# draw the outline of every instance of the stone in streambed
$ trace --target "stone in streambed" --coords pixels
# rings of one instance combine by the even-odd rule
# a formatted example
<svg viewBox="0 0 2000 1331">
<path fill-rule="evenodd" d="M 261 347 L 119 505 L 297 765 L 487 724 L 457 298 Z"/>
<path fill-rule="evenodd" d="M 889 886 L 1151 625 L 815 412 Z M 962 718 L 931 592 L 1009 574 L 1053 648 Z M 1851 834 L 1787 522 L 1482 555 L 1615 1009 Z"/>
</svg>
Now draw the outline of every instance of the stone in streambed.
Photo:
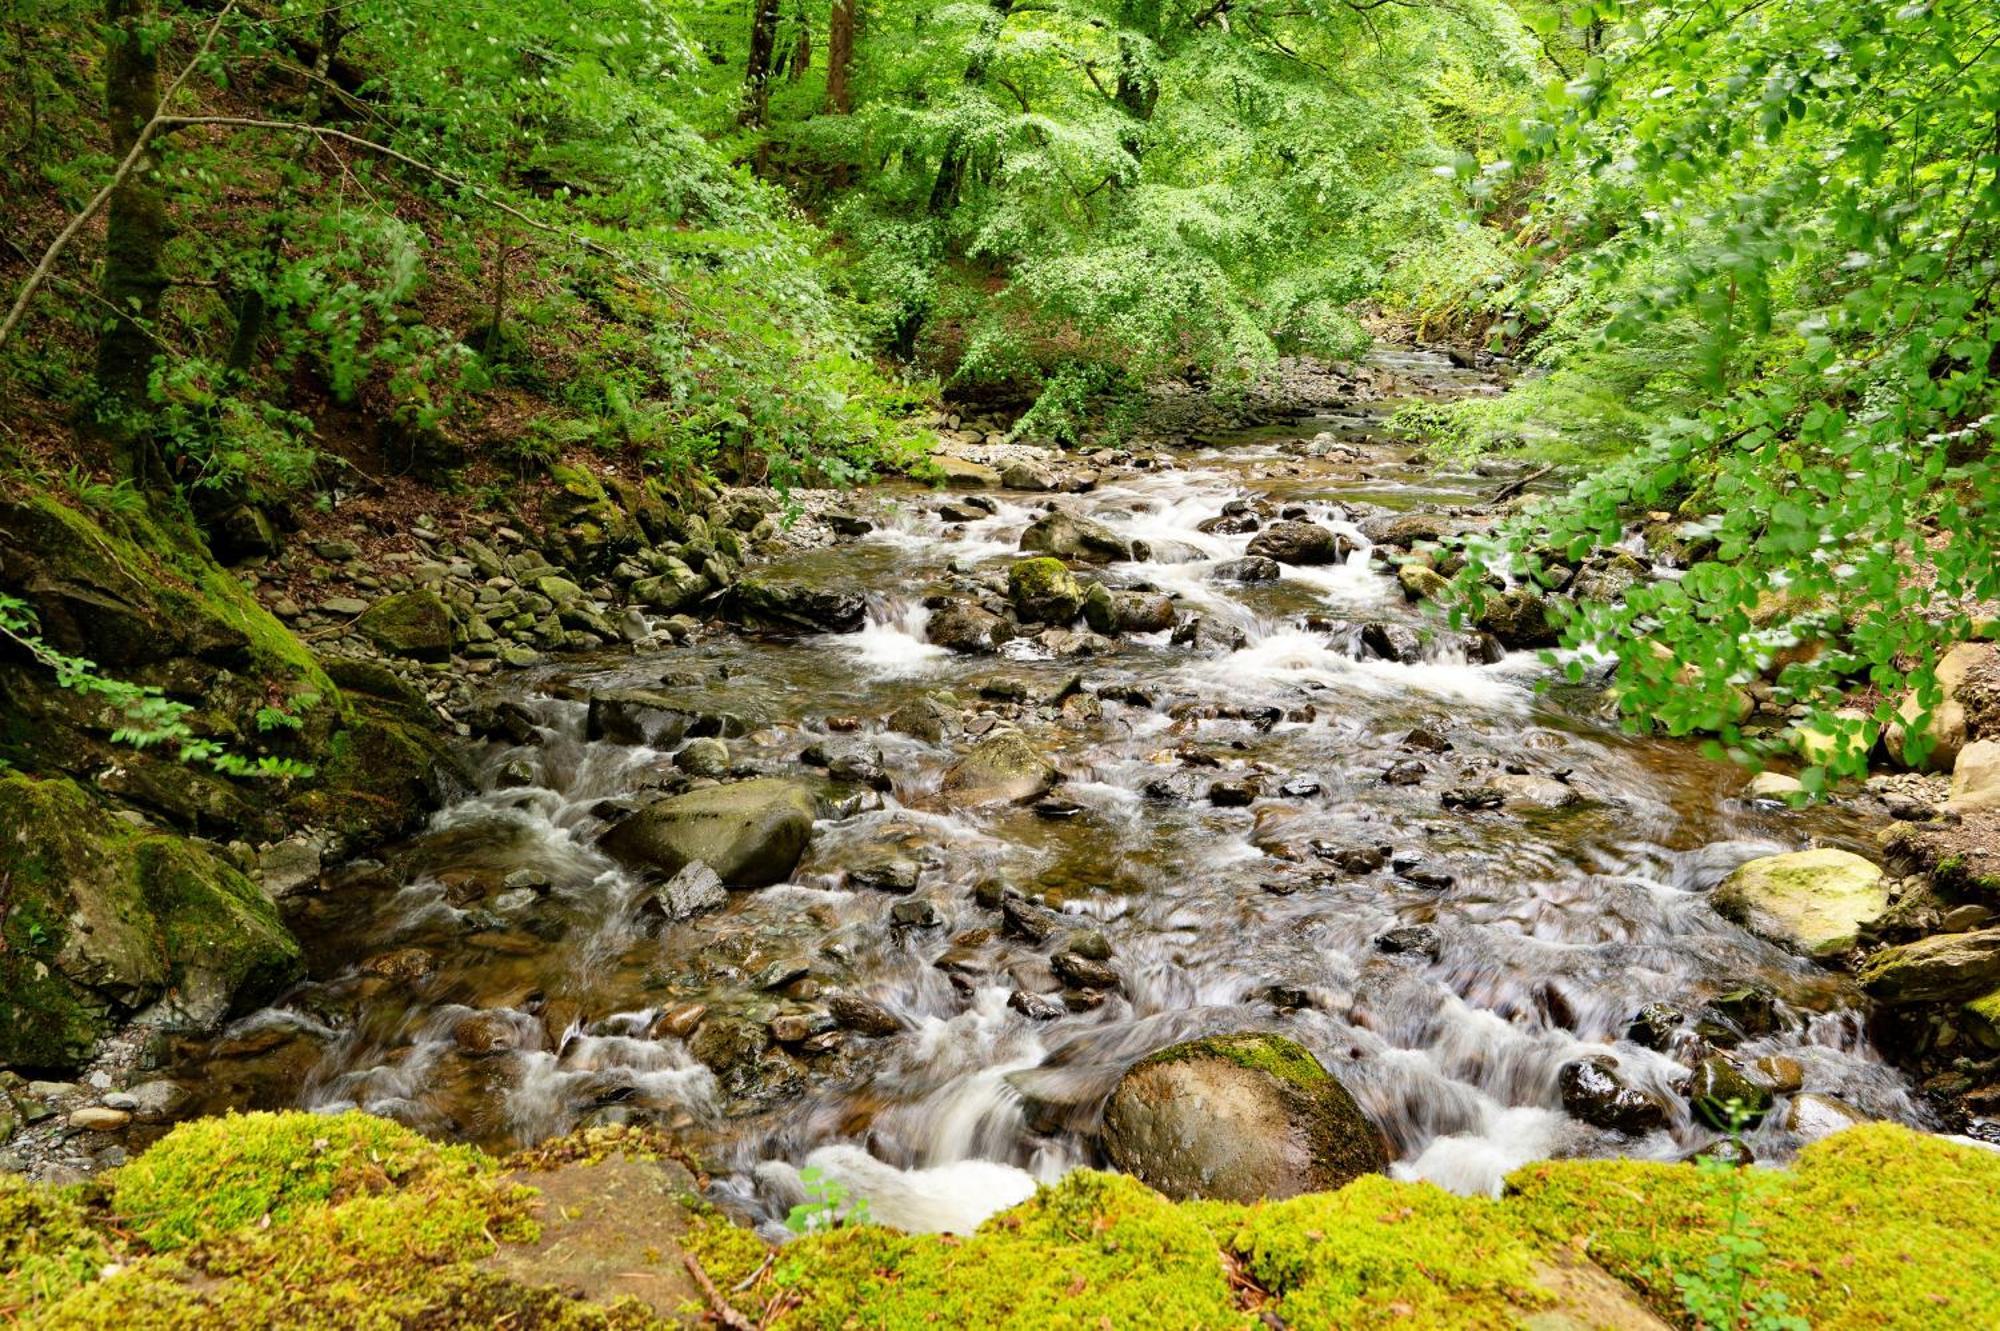
<svg viewBox="0 0 2000 1331">
<path fill-rule="evenodd" d="M 1001 731 L 988 736 L 945 771 L 941 790 L 956 806 L 971 806 L 1029 802 L 1048 792 L 1056 783 L 1056 770 L 1025 736 L 1015 731 Z"/>
<path fill-rule="evenodd" d="M 1642 1135 L 1667 1126 L 1667 1107 L 1656 1098 L 1628 1085 L 1618 1073 L 1618 1061 L 1610 1055 L 1599 1055 L 1566 1063 L 1559 1071 L 1558 1082 L 1565 1110 L 1573 1117 L 1597 1127 L 1629 1135 Z"/>
<path fill-rule="evenodd" d="M 1257 533 L 1247 546 L 1247 554 L 1272 559 L 1282 564 L 1299 565 L 1322 565 L 1340 562 L 1353 547 L 1351 542 L 1328 529 L 1308 521 L 1291 520 L 1274 523 Z"/>
<path fill-rule="evenodd" d="M 1114 1164 L 1173 1199 L 1208 1198 L 1245 1202 L 1334 1189 L 1362 1175 L 1384 1171 L 1388 1160 L 1382 1138 L 1337 1079 L 1299 1044 L 1274 1034 L 1242 1034 L 1212 1037 L 1172 1046 L 1136 1063 L 1119 1082 L 1105 1113 L 1102 1144 Z"/>
<path fill-rule="evenodd" d="M 1815 1093 L 1795 1095 L 1787 1106 L 1783 1121 L 1784 1128 L 1808 1141 L 1818 1140 L 1849 1127 L 1871 1121 L 1870 1116 L 1843 1101 L 1831 1096 Z"/>
<path fill-rule="evenodd" d="M 1881 869 L 1863 857 L 1839 849 L 1824 848 L 1754 859 L 1737 868 L 1713 893 L 1711 900 L 1718 912 L 1771 941 L 1812 956 L 1831 955 L 1852 947 L 1860 930 L 1881 916 L 1889 906 L 1888 884 Z"/>
<path fill-rule="evenodd" d="M 960 602 L 948 605 L 931 613 L 925 628 L 926 639 L 931 643 L 960 654 L 980 654 L 995 651 L 1010 635 L 1007 622 L 999 616 L 975 605 Z"/>
<path fill-rule="evenodd" d="M 814 587 L 758 576 L 741 578 L 723 599 L 726 617 L 745 626 L 782 632 L 843 634 L 859 631 L 866 621 L 866 601 L 856 590 Z"/>
<path fill-rule="evenodd" d="M 721 908 L 727 901 L 726 888 L 720 876 L 705 863 L 697 860 L 687 864 L 656 892 L 653 899 L 669 920 L 683 920 L 706 911 Z"/>
<path fill-rule="evenodd" d="M 1019 544 L 1022 551 L 1054 556 L 1060 559 L 1090 563 L 1130 562 L 1147 559 L 1150 553 L 1144 542 L 1122 537 L 1101 523 L 1058 509 L 1039 518 L 1024 531 Z"/>
<path fill-rule="evenodd" d="M 1773 1103 L 1772 1088 L 1762 1077 L 1742 1069 L 1720 1055 L 1711 1055 L 1697 1063 L 1689 1087 L 1688 1098 L 1695 1115 L 1710 1126 L 1722 1131 L 1754 1127 L 1769 1113 Z"/>
<path fill-rule="evenodd" d="M 1261 556 L 1248 556 L 1219 562 L 1210 572 L 1210 577 L 1217 581 L 1248 583 L 1279 581 L 1282 573 L 1280 565 L 1273 559 Z"/>
<path fill-rule="evenodd" d="M 790 875 L 810 840 L 815 811 L 812 795 L 804 786 L 779 778 L 760 779 L 701 789 L 654 802 L 613 827 L 601 839 L 602 848 L 617 857 L 675 875 L 692 862 L 705 862 L 729 888 L 755 888 L 782 881 Z"/>
<path fill-rule="evenodd" d="M 1052 557 L 1043 556 L 1015 562 L 1009 573 L 1009 596 L 1016 613 L 1023 622 L 1064 626 L 1074 621 L 1082 610 L 1085 598 L 1084 589 L 1062 561 Z"/>
</svg>

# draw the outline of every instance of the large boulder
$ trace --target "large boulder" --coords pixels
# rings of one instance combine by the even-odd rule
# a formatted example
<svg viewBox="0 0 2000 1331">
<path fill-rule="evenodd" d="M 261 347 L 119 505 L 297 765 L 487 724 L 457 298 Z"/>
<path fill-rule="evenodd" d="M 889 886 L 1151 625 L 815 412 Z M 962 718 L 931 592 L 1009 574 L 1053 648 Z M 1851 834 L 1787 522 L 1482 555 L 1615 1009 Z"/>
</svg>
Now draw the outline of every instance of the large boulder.
<svg viewBox="0 0 2000 1331">
<path fill-rule="evenodd" d="M 1488 594 L 1476 622 L 1477 627 L 1493 636 L 1508 649 L 1542 648 L 1555 646 L 1559 639 L 1558 630 L 1549 615 L 1547 598 L 1534 587 L 1518 586 L 1507 590 Z"/>
<path fill-rule="evenodd" d="M 749 627 L 793 633 L 849 633 L 859 631 L 866 622 L 866 601 L 860 592 L 851 589 L 814 587 L 761 576 L 747 576 L 734 583 L 724 600 L 724 612 L 731 620 Z"/>
<path fill-rule="evenodd" d="M 1352 550 L 1352 543 L 1328 529 L 1307 521 L 1281 521 L 1264 528 L 1253 537 L 1247 548 L 1248 555 L 1269 558 L 1282 564 L 1299 565 L 1320 565 L 1338 562 Z"/>
<path fill-rule="evenodd" d="M 933 453 L 927 461 L 927 468 L 949 488 L 997 487 L 1002 484 L 1001 474 L 990 466 L 952 453 Z"/>
<path fill-rule="evenodd" d="M 1919 729 L 1932 743 L 1922 762 L 1927 770 L 1950 771 L 1967 741 L 1979 738 L 2000 738 L 2000 646 L 1982 641 L 1956 644 L 1941 658 L 1936 669 L 1936 682 L 1942 696 L 1927 715 L 1914 689 L 1905 693 L 1898 705 L 1898 719 L 1884 734 L 1885 745 L 1897 762 L 1909 762 L 1907 736 Z"/>
<path fill-rule="evenodd" d="M 1083 606 L 1085 598 L 1083 587 L 1060 559 L 1043 556 L 1016 561 L 1009 573 L 1009 594 L 1017 615 L 1025 622 L 1063 626 L 1075 621 Z"/>
<path fill-rule="evenodd" d="M 1025 736 L 1015 731 L 1001 731 L 984 738 L 945 772 L 941 790 L 955 805 L 975 806 L 1029 802 L 1050 790 L 1056 783 L 1055 768 Z"/>
<path fill-rule="evenodd" d="M 1858 975 L 1865 991 L 1878 1002 L 1890 1005 L 1930 1002 L 1960 1002 L 1976 998 L 2000 986 L 2000 928 L 1974 932 L 1936 935 L 1876 952 L 1864 963 Z"/>
<path fill-rule="evenodd" d="M 815 813 L 815 801 L 806 786 L 780 778 L 761 778 L 733 784 L 703 788 L 657 801 L 612 827 L 599 842 L 603 849 L 621 859 L 674 875 L 693 862 L 702 861 L 730 888 L 756 888 L 783 881 L 792 873 L 810 840 Z"/>
<path fill-rule="evenodd" d="M 1860 931 L 1882 915 L 1889 907 L 1888 881 L 1880 868 L 1869 860 L 1847 851 L 1823 848 L 1753 859 L 1741 866 L 1714 891 L 1711 901 L 1720 913 L 1772 942 L 1816 957 L 1851 949 Z"/>
<path fill-rule="evenodd" d="M 452 629 L 452 610 L 437 593 L 419 587 L 415 592 L 400 592 L 375 604 L 353 624 L 364 638 L 391 656 L 407 656 L 419 662 L 441 662 L 451 656 L 456 635 Z"/>
<path fill-rule="evenodd" d="M 2000 740 L 1982 739 L 1967 744 L 1960 751 L 1953 766 L 1948 810 L 1958 814 L 2000 808 Z"/>
<path fill-rule="evenodd" d="M 150 1023 L 176 1029 L 207 1029 L 241 1007 L 270 999 L 303 975 L 300 950 L 279 920 L 274 906 L 250 880 L 194 842 L 114 820 L 72 781 L 0 777 L 0 1013 L 0 1065 L 65 1069 L 87 1061 L 97 1040 L 120 1021 L 144 1011 Z"/>
<path fill-rule="evenodd" d="M 1364 1174 L 1382 1172 L 1388 1163 L 1383 1139 L 1341 1084 L 1306 1049 L 1289 1039 L 1269 1034 L 1237 1034 L 1173 1045 L 1138 1062 L 1121 1078 L 1106 1108 L 1102 1141 L 1112 1163 L 1173 1199 L 1208 1198 L 1245 1202 L 1334 1189 Z"/>
<path fill-rule="evenodd" d="M 1019 545 L 1021 551 L 1040 553 L 1063 559 L 1091 563 L 1126 562 L 1147 559 L 1149 552 L 1145 543 L 1120 536 L 1101 523 L 1057 508 L 1036 520 L 1022 534 Z"/>
</svg>

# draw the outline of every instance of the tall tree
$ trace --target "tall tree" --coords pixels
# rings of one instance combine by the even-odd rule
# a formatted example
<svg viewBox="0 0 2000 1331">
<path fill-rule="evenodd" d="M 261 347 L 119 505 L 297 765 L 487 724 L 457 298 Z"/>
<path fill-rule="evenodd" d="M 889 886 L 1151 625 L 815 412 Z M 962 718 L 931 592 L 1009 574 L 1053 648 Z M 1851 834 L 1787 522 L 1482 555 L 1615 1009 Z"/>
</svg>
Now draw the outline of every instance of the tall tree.
<svg viewBox="0 0 2000 1331">
<path fill-rule="evenodd" d="M 769 84 L 772 72 L 782 0 L 752 0 L 752 20 L 742 104 L 738 118 L 740 125 L 760 128 L 767 122 L 769 99 Z"/>
<path fill-rule="evenodd" d="M 153 148 L 150 144 L 132 170 L 116 183 L 108 203 L 106 250 L 99 291 L 111 312 L 98 346 L 97 383 L 114 415 L 144 404 L 155 344 L 152 329 L 167 282 L 162 259 L 168 235 L 167 211 Z M 115 159 L 123 160 L 150 128 L 161 106 L 157 51 L 151 0 L 105 0 L 105 91 L 110 147 Z"/>
<path fill-rule="evenodd" d="M 850 76 L 855 30 L 856 0 L 832 0 L 827 46 L 826 108 L 833 114 L 846 115 L 852 111 Z"/>
<path fill-rule="evenodd" d="M 956 203 L 969 162 L 969 148 L 962 130 L 954 129 L 949 135 L 929 200 L 929 211 L 934 214 L 944 214 Z M 970 47 L 962 82 L 968 88 L 977 88 L 985 82 L 988 69 L 997 50 L 1002 27 L 1014 8 L 1015 0 L 989 0 L 990 12 Z"/>
</svg>

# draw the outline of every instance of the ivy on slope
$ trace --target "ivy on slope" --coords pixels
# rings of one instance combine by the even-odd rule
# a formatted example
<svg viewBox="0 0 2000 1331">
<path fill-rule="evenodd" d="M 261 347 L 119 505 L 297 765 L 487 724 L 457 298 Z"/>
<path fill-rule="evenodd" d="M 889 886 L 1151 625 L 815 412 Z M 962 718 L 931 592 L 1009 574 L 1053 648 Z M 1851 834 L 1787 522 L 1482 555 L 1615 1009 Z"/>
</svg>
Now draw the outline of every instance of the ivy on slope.
<svg viewBox="0 0 2000 1331">
<path fill-rule="evenodd" d="M 1711 729 L 1738 748 L 1736 689 L 1798 644 L 1825 640 L 1824 650 L 1790 651 L 1776 674 L 1777 704 L 1816 708 L 1820 764 L 1803 774 L 1808 787 L 1859 768 L 1907 679 L 1934 706 L 1933 665 L 1941 647 L 1974 631 L 1973 607 L 2000 594 L 2000 467 L 1995 466 L 2000 216 L 2000 12 L 1979 0 L 1681 0 L 1642 4 L 1611 1 L 1578 11 L 1606 40 L 1512 134 L 1509 154 L 1473 178 L 1475 192 L 1499 195 L 1524 176 L 1549 182 L 1525 231 L 1538 239 L 1539 279 L 1525 284 L 1506 332 L 1523 332 L 1555 312 L 1537 299 L 1590 300 L 1608 317 L 1569 357 L 1573 372 L 1609 364 L 1633 345 L 1662 348 L 1653 376 L 1680 376 L 1683 413 L 1656 423 L 1562 499 L 1538 508 L 1475 558 L 1474 576 L 1497 567 L 1532 577 L 1549 551 L 1576 557 L 1620 539 L 1633 512 L 1670 511 L 1703 558 L 1681 580 L 1635 589 L 1622 604 L 1582 604 L 1564 629 L 1567 646 L 1613 646 L 1627 716 L 1678 733 Z M 1875 686 L 1884 699 L 1867 718 L 1826 716 L 1841 688 Z"/>
</svg>

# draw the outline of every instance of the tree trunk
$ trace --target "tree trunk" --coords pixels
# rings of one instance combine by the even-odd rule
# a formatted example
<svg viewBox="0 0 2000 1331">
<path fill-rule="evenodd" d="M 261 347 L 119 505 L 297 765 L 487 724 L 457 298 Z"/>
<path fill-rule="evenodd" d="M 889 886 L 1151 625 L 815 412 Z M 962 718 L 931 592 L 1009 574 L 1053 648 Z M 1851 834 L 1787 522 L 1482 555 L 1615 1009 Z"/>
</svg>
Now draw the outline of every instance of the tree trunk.
<svg viewBox="0 0 2000 1331">
<path fill-rule="evenodd" d="M 954 132 L 947 142 L 929 201 L 929 210 L 934 214 L 943 214 L 956 203 L 967 170 L 969 153 L 962 134 Z M 996 50 L 1001 27 L 1012 10 L 1015 0 L 989 0 L 992 12 L 971 45 L 963 82 L 967 87 L 977 87 L 984 82 L 987 69 Z"/>
<path fill-rule="evenodd" d="M 826 108 L 830 113 L 842 115 L 851 114 L 851 92 L 849 80 L 854 41 L 856 0 L 832 0 L 827 46 Z"/>
<path fill-rule="evenodd" d="M 157 164 L 151 149 L 111 194 L 108 204 L 106 250 L 100 290 L 105 302 L 115 311 L 99 342 L 96 378 L 111 415 L 127 415 L 144 407 L 155 344 L 151 331 L 167 284 L 162 260 L 169 229 L 165 202 L 156 173 Z M 151 19 L 151 0 L 105 0 L 106 65 L 105 76 L 107 119 L 112 157 L 122 161 L 159 109 L 158 55 L 143 30 Z"/>
<path fill-rule="evenodd" d="M 1118 37 L 1119 65 L 1115 97 L 1119 106 L 1133 122 L 1121 135 L 1121 144 L 1136 160 L 1144 155 L 1144 127 L 1152 118 L 1159 94 L 1158 78 L 1148 59 L 1142 39 L 1125 32 Z"/>
<path fill-rule="evenodd" d="M 742 106 L 738 118 L 739 124 L 748 127 L 762 127 L 767 119 L 770 81 L 774 59 L 781 0 L 752 0 L 752 22 Z"/>
</svg>

